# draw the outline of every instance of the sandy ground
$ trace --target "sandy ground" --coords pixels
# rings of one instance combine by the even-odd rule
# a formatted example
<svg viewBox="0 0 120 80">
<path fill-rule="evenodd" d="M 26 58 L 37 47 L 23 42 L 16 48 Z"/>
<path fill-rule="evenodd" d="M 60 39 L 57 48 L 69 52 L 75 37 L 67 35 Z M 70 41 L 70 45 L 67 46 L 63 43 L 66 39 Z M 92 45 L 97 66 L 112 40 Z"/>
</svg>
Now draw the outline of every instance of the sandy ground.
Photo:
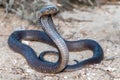
<svg viewBox="0 0 120 80">
<path fill-rule="evenodd" d="M 58 74 L 46 74 L 35 71 L 29 67 L 24 57 L 17 53 L 13 51 L 8 47 L 7 40 L 9 36 L 13 31 L 18 30 L 39 29 L 38 26 L 30 24 L 28 21 L 20 19 L 19 17 L 14 14 L 10 14 L 10 12 L 5 18 L 5 13 L 3 9 L 0 9 L 0 62 L 0 80 L 120 80 L 120 6 L 118 5 L 106 5 L 99 8 L 91 9 L 89 8 L 84 10 L 82 9 L 75 9 L 72 11 L 68 11 L 62 12 L 55 17 L 54 18 L 55 23 L 59 32 L 62 36 L 63 37 L 68 40 L 91 39 L 96 40 L 102 47 L 104 51 L 104 60 L 99 64 L 92 65 L 85 67 L 80 70 L 71 72 L 62 72 Z M 23 41 L 27 44 L 28 44 L 35 49 L 38 54 L 42 51 L 47 50 L 55 50 L 55 49 L 49 46 L 42 43 L 35 42 Z M 74 63 L 73 60 L 75 59 L 79 60 L 84 59 L 91 56 L 93 52 L 87 51 L 83 51 L 85 52 L 75 52 L 74 54 L 70 53 L 70 57 L 69 64 Z M 49 60 L 56 60 L 56 57 L 52 56 L 49 57 L 47 56 Z"/>
</svg>

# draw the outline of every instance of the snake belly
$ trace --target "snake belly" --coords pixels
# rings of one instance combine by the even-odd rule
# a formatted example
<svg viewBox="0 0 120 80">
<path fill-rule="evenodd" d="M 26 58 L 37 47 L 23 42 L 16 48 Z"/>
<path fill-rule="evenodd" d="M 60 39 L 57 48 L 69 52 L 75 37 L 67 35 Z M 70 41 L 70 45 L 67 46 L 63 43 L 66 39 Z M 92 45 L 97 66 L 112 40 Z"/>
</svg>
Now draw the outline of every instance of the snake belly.
<svg viewBox="0 0 120 80">
<path fill-rule="evenodd" d="M 77 62 L 77 64 L 71 65 L 67 65 L 65 69 L 63 70 L 66 71 L 72 71 L 81 69 L 83 67 L 88 64 L 92 64 L 101 62 L 101 60 L 102 60 L 104 55 L 103 52 L 102 48 L 96 41 L 89 39 L 80 40 L 76 41 L 68 41 L 64 39 L 65 42 L 69 51 L 75 52 L 78 51 L 89 50 L 93 51 L 93 56 L 92 57 L 87 59 L 80 62 Z M 44 26 L 47 26 L 44 24 L 49 24 L 50 26 L 54 26 L 53 28 L 53 30 L 57 30 L 55 28 L 54 29 L 55 25 L 53 22 L 51 15 L 46 16 L 44 19 L 42 16 L 42 20 L 40 17 L 39 23 Z M 45 60 L 43 59 L 45 58 L 43 58 L 45 54 L 48 54 L 46 53 L 42 53 L 40 57 L 41 60 L 45 62 L 49 62 Z M 50 45 L 52 46 L 51 43 Z M 57 54 L 59 55 L 58 52 Z M 55 52 L 54 53 L 55 55 Z"/>
<path fill-rule="evenodd" d="M 35 30 L 24 30 L 22 31 L 16 31 L 11 34 L 9 38 L 8 43 L 11 49 L 19 53 L 24 56 L 30 66 L 34 69 L 39 72 L 44 72 L 51 73 L 54 71 L 52 70 L 51 70 L 48 72 L 47 69 L 48 71 L 50 67 L 54 68 L 56 66 L 54 65 L 58 65 L 58 62 L 54 63 L 54 64 L 49 62 L 43 61 L 40 60 L 37 56 L 34 50 L 30 47 L 29 46 L 22 43 L 21 44 L 21 40 L 25 40 L 36 41 L 42 42 L 46 44 L 48 44 L 56 48 L 56 46 L 52 40 L 48 37 L 46 33 L 41 31 Z M 87 50 L 92 50 L 93 52 L 93 56 L 90 58 L 77 63 L 78 64 L 71 65 L 67 65 L 65 69 L 63 70 L 68 71 L 78 70 L 80 69 L 86 65 L 88 64 L 92 64 L 101 62 L 101 61 L 103 58 L 103 51 L 101 47 L 96 41 L 88 39 L 83 39 L 85 40 L 71 41 L 67 41 L 65 40 L 66 45 L 67 43 L 68 50 L 73 52 Z"/>
<path fill-rule="evenodd" d="M 88 64 L 100 63 L 103 58 L 103 51 L 101 47 L 96 41 L 88 39 L 75 41 L 67 41 L 62 38 L 59 34 L 55 28 L 55 26 L 52 20 L 51 15 L 52 14 L 56 11 L 56 8 L 52 7 L 48 7 L 41 10 L 42 14 L 40 17 L 39 22 L 42 27 L 43 28 L 45 32 L 40 31 L 36 30 L 30 30 L 16 31 L 12 33 L 9 37 L 8 42 L 10 48 L 15 51 L 19 53 L 24 56 L 26 60 L 31 67 L 37 71 L 47 73 L 57 73 L 63 71 L 63 70 L 68 71 L 77 70 L 84 66 Z M 25 39 L 23 40 L 37 41 L 42 42 L 50 45 L 58 49 L 58 53 L 59 57 L 58 61 L 55 63 L 50 62 L 46 61 L 43 59 L 39 59 L 36 54 L 35 52 L 32 48 L 25 44 L 21 43 L 21 40 Z M 77 64 L 72 65 L 68 65 L 67 66 L 69 57 L 68 50 L 71 51 L 91 50 L 93 51 L 93 55 L 92 57 L 77 63 Z M 42 58 L 44 56 L 43 54 Z"/>
</svg>

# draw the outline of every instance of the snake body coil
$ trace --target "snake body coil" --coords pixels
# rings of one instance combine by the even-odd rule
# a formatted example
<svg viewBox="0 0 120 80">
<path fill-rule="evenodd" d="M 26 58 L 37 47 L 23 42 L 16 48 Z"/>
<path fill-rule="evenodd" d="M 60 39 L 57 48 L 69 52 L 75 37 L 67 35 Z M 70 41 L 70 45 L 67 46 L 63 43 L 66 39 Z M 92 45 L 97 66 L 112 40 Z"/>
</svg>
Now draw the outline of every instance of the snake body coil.
<svg viewBox="0 0 120 80">
<path fill-rule="evenodd" d="M 63 70 L 68 71 L 77 70 L 82 67 L 86 65 L 87 64 L 92 64 L 101 62 L 101 61 L 103 58 L 103 51 L 101 47 L 96 41 L 88 39 L 81 40 L 75 41 L 67 41 L 62 38 L 57 31 L 54 26 L 54 24 L 52 20 L 51 14 L 58 12 L 58 8 L 57 8 L 53 6 L 48 6 L 42 9 L 41 8 L 39 22 L 42 27 L 43 28 L 45 32 L 40 31 L 36 30 L 30 30 L 16 31 L 11 34 L 8 40 L 9 47 L 13 50 L 23 55 L 26 59 L 29 65 L 37 71 L 47 73 L 57 73 L 63 71 Z M 42 58 L 45 54 L 46 53 L 42 53 L 41 59 L 38 58 L 34 50 L 30 47 L 29 46 L 22 43 L 21 42 L 24 38 L 24 40 L 37 41 L 42 42 L 50 45 L 58 49 L 59 52 L 57 53 L 59 57 L 58 61 L 55 63 L 50 62 L 46 61 Z M 71 51 L 77 51 L 88 50 L 92 50 L 93 52 L 93 56 L 90 58 L 77 63 L 77 64 L 72 65 L 68 65 L 67 66 L 69 57 L 68 50 Z"/>
</svg>

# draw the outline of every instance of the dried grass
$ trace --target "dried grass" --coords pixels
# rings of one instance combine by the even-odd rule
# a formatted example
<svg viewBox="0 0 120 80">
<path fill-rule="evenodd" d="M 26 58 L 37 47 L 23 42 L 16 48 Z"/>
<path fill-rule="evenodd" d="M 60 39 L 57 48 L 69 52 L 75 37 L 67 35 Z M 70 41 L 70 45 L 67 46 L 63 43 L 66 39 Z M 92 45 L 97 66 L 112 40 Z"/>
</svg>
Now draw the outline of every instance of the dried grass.
<svg viewBox="0 0 120 80">
<path fill-rule="evenodd" d="M 16 13 L 14 14 L 16 14 L 22 18 L 27 20 L 35 24 L 37 23 L 37 18 L 38 20 L 37 16 L 38 17 L 37 13 L 40 8 L 47 4 L 51 4 L 52 2 L 49 0 L 0 0 L 0 5 L 5 8 L 6 14 L 7 16 L 8 12 Z M 63 9 L 71 10 L 75 7 L 74 4 L 80 5 L 84 4 L 82 5 L 89 5 L 93 7 L 96 5 L 99 6 L 101 4 L 107 2 L 105 1 L 109 1 L 107 0 L 56 0 L 57 3 L 54 3 L 60 7 L 62 7 L 62 9 L 65 8 Z M 116 1 L 118 0 L 108 0 L 110 1 Z"/>
</svg>

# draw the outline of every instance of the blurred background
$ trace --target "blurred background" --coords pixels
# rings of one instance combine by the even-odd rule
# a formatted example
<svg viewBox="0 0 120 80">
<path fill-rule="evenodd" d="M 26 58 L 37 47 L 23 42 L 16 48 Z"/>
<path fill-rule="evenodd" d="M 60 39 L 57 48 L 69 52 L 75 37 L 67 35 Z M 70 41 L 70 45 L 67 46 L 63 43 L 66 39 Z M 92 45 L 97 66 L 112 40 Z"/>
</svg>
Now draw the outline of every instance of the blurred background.
<svg viewBox="0 0 120 80">
<path fill-rule="evenodd" d="M 0 0 L 0 80 L 120 80 L 120 0 Z M 63 72 L 56 74 L 46 74 L 39 72 L 36 71 L 29 66 L 26 61 L 24 57 L 10 49 L 7 42 L 8 39 L 10 34 L 17 30 L 38 30 L 42 31 L 42 28 L 37 24 L 38 16 L 38 11 L 43 7 L 47 5 L 55 5 L 59 7 L 60 11 L 57 15 L 53 16 L 52 17 L 56 28 L 60 34 L 64 39 L 73 41 L 76 40 L 87 39 L 91 39 L 97 41 L 102 47 L 104 51 L 104 58 L 101 63 L 87 66 L 79 70 L 70 72 Z M 24 41 L 22 42 L 28 45 L 34 49 L 37 55 L 39 55 L 41 51 L 42 52 L 48 50 L 57 50 L 57 49 L 45 44 L 35 41 Z M 70 52 L 69 57 L 69 64 L 73 64 L 77 63 L 73 60 L 77 60 L 80 61 L 92 56 L 92 52 L 90 51 L 82 51 L 78 52 Z M 57 60 L 56 56 L 51 56 L 49 55 L 44 58 L 50 61 L 55 61 Z"/>
<path fill-rule="evenodd" d="M 46 5 L 55 5 L 59 7 L 61 11 L 62 10 L 73 10 L 74 8 L 78 9 L 77 8 L 85 7 L 89 7 L 93 8 L 96 7 L 100 7 L 101 5 L 108 4 L 118 4 L 115 2 L 120 0 L 0 0 L 0 6 L 4 8 L 7 15 L 8 12 L 14 13 L 20 16 L 21 18 L 26 19 L 36 24 L 37 16 L 37 11 L 41 9 L 41 7 L 45 6 Z"/>
</svg>

